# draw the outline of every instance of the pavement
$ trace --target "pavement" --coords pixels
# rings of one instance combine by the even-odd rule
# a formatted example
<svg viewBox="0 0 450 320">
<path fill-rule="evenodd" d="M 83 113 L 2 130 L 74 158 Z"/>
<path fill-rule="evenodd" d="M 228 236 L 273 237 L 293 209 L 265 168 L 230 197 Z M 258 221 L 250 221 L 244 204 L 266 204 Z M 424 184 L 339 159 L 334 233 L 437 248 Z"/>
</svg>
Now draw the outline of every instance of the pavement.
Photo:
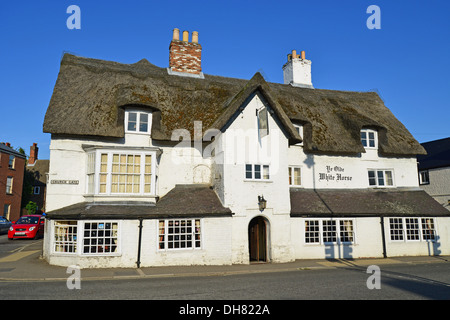
<svg viewBox="0 0 450 320">
<path fill-rule="evenodd" d="M 381 269 L 383 265 L 404 264 L 420 264 L 443 263 L 450 265 L 450 256 L 401 256 L 403 257 L 381 258 L 347 259 L 336 259 L 326 260 L 322 259 L 306 260 L 298 260 L 286 263 L 258 263 L 242 265 L 208 266 L 170 266 L 158 267 L 122 268 L 81 269 L 79 274 L 82 281 L 91 280 L 133 279 L 193 276 L 222 276 L 242 274 L 295 271 L 304 270 L 339 268 L 360 268 L 366 270 L 369 265 L 378 265 Z M 42 257 L 42 243 L 38 242 L 30 245 L 26 245 L 4 257 L 0 258 L 0 281 L 16 281 L 20 282 L 47 281 L 66 281 L 74 273 L 66 267 L 49 265 Z"/>
</svg>

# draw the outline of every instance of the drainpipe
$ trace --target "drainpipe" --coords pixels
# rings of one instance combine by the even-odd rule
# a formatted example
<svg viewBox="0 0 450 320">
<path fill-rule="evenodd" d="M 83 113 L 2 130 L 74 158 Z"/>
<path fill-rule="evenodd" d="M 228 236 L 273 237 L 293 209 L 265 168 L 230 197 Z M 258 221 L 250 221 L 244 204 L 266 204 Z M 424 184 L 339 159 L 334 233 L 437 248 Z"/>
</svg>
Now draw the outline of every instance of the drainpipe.
<svg viewBox="0 0 450 320">
<path fill-rule="evenodd" d="M 141 249 L 142 231 L 142 227 L 143 219 L 141 218 L 139 218 L 139 228 L 138 245 L 138 249 L 137 264 L 137 268 L 140 268 L 140 263 Z"/>
<path fill-rule="evenodd" d="M 382 239 L 383 253 L 383 257 L 386 258 L 387 258 L 386 248 L 385 231 L 384 224 L 384 220 L 383 216 L 380 217 L 381 231 Z"/>
</svg>

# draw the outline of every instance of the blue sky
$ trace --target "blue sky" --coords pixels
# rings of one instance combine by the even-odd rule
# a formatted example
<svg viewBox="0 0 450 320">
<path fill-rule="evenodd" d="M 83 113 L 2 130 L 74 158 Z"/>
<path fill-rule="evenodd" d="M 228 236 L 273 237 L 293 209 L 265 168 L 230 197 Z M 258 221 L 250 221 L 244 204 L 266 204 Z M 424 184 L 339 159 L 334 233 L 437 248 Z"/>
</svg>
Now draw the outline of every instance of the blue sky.
<svg viewBox="0 0 450 320">
<path fill-rule="evenodd" d="M 134 63 L 144 58 L 160 67 L 168 67 L 168 50 L 173 28 L 199 32 L 199 41 L 202 46 L 202 68 L 204 73 L 209 74 L 249 79 L 259 70 L 268 81 L 283 83 L 282 68 L 291 49 L 306 50 L 306 57 L 312 61 L 312 81 L 315 88 L 357 91 L 377 91 L 393 114 L 403 123 L 420 143 L 450 136 L 450 1 L 443 0 L 401 1 L 397 0 L 289 1 L 212 0 L 204 1 L 133 1 L 36 0 L 30 1 L 3 1 L 0 5 L 0 65 L 1 111 L 0 142 L 10 142 L 13 147 L 23 147 L 27 153 L 33 142 L 38 142 L 40 159 L 49 159 L 50 134 L 43 133 L 42 125 L 59 70 L 60 61 L 64 52 L 69 52 L 77 55 L 126 63 Z M 67 7 L 74 4 L 81 8 L 81 30 L 69 30 L 65 24 L 70 15 L 66 13 Z M 381 29 L 369 30 L 366 25 L 368 6 L 374 4 L 381 9 Z"/>
</svg>

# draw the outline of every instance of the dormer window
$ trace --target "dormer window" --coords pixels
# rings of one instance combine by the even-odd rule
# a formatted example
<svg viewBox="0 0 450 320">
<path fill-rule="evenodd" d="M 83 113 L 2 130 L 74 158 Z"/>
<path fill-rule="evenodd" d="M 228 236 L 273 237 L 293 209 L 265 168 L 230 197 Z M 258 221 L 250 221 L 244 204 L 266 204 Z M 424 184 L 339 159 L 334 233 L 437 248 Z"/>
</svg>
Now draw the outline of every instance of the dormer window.
<svg viewBox="0 0 450 320">
<path fill-rule="evenodd" d="M 303 140 L 303 126 L 298 124 L 293 124 L 293 125 L 297 132 Z M 303 145 L 303 142 L 301 142 L 299 143 L 295 144 L 301 146 Z"/>
<path fill-rule="evenodd" d="M 151 113 L 146 111 L 132 110 L 127 110 L 125 113 L 125 131 L 128 133 L 150 133 L 151 121 Z"/>
<path fill-rule="evenodd" d="M 360 134 L 361 136 L 361 142 L 364 147 L 364 148 L 375 149 L 379 146 L 378 145 L 377 131 L 372 129 L 362 129 Z"/>
</svg>

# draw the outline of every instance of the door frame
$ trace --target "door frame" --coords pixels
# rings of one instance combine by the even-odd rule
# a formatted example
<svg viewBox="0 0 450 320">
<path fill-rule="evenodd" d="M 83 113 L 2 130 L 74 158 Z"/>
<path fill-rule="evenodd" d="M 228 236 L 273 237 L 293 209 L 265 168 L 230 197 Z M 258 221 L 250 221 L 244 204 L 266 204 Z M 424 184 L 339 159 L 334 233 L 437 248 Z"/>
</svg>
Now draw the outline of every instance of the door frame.
<svg viewBox="0 0 450 320">
<path fill-rule="evenodd" d="M 248 235 L 249 257 L 249 262 L 269 262 L 269 221 L 264 217 L 259 215 L 252 218 L 249 223 L 248 228 Z"/>
</svg>

